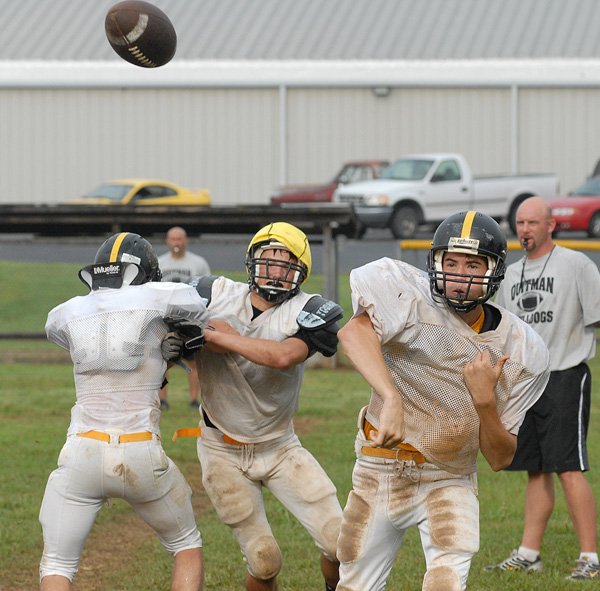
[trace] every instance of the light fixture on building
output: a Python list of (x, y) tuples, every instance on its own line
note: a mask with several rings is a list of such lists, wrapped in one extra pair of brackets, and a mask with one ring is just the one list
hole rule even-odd
[(383, 98), (381, 97), (387, 97), (391, 92), (391, 88), (388, 86), (377, 86), (372, 88), (372, 93), (377, 97)]

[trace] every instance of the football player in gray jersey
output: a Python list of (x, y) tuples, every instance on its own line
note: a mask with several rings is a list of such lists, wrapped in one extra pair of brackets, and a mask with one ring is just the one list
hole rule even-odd
[(77, 571), (82, 549), (98, 513), (108, 498), (123, 498), (157, 534), (162, 545), (175, 556), (171, 587), (180, 591), (199, 591), (202, 587), (202, 540), (196, 524), (191, 501), (191, 489), (179, 470), (163, 451), (160, 440), (160, 411), (159, 392), (166, 368), (162, 350), (168, 329), (165, 318), (184, 321), (200, 333), (208, 317), (205, 306), (195, 289), (186, 284), (162, 283), (157, 258), (150, 243), (137, 234), (122, 232), (106, 240), (98, 250), (94, 263), (80, 270), (80, 278), (91, 290), (88, 295), (74, 297), (50, 311), (46, 325), (48, 338), (70, 352), (73, 363), (76, 396), (66, 440), (58, 460), (58, 467), (49, 477), (40, 511), (44, 540), (44, 549), (40, 567), (41, 591), (69, 591)]
[(311, 272), (311, 255), (308, 240), (303, 232), (291, 224), (277, 221), (264, 227), (251, 239), (246, 256), (248, 283), (235, 282), (223, 277), (203, 277), (194, 283), (210, 314), (210, 324), (204, 335), (206, 345), (195, 355), (201, 386), (201, 412), (198, 448), (204, 486), (221, 520), (230, 527), (242, 551), (247, 566), (246, 589), (250, 591), (274, 590), (282, 562), (281, 552), (266, 518), (262, 489), (267, 488), (306, 528), (320, 551), (320, 564), (327, 589), (334, 590), (339, 579), (336, 546), (341, 518), (341, 509), (334, 485), (315, 458), (301, 445), (293, 426), (306, 360), (315, 352), (329, 357), (336, 352), (338, 321), (342, 316), (341, 306), (318, 295), (304, 293), (300, 288)]
[(471, 561), (479, 546), (479, 508), (477, 496), (477, 455), (480, 450), (494, 471), (507, 467), (515, 453), (517, 433), (526, 411), (539, 398), (548, 379), (548, 352), (539, 335), (517, 317), (488, 301), (503, 280), (507, 241), (495, 220), (480, 213), (468, 210), (449, 217), (436, 229), (425, 272), (400, 261), (384, 258), (353, 270), (350, 277), (354, 315), (340, 331), (340, 340), (351, 362), (371, 386), (370, 403), (359, 412), (353, 487), (345, 507), (337, 552), (341, 563), (338, 591), (378, 591), (383, 590), (406, 531), (411, 525), (419, 528), (426, 564), (423, 591), (464, 591)]

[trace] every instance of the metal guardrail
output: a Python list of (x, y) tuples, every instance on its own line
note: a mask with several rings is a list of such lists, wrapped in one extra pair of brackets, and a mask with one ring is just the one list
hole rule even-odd
[(24, 333), (6, 332), (4, 333), (0, 333), (0, 340), (45, 340), (47, 337), (45, 333)]
[(142, 234), (163, 233), (175, 225), (185, 226), (189, 233), (253, 233), (270, 221), (287, 221), (299, 227), (307, 233), (321, 233), (329, 229), (333, 231), (351, 235), (359, 228), (353, 209), (346, 205), (329, 203), (291, 207), (254, 205), (244, 205), (224, 207), (209, 207), (189, 206), (185, 207), (147, 206), (130, 207), (124, 206), (88, 206), (60, 204), (0, 204), (0, 233), (30, 233), (51, 236), (71, 236), (113, 233), (125, 230)]
[[(571, 240), (555, 239), (554, 242), (558, 245), (577, 250), (581, 250), (600, 251), (600, 241), (586, 240)], [(417, 239), (407, 239), (399, 241), (399, 246), (400, 250), (429, 250), (431, 247), (431, 240)], [(515, 240), (507, 241), (508, 250), (514, 251), (523, 250), (523, 248), (520, 242)]]
[[(398, 241), (398, 258), (425, 270), (426, 257), (422, 255), (423, 251), (428, 251), (431, 247), (431, 240), (419, 239), (407, 239)], [(555, 239), (554, 242), (558, 245), (583, 252), (587, 252), (590, 259), (592, 259), (600, 269), (600, 240), (566, 239)], [(518, 240), (508, 240), (507, 245), (508, 249), (507, 264), (514, 262), (520, 258), (523, 254), (523, 250), (522, 246)]]

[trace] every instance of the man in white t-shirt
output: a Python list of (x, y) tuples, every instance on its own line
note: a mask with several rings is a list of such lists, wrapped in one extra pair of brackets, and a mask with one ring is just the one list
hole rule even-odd
[(594, 357), (596, 349), (596, 328), (600, 323), (600, 274), (595, 263), (584, 254), (555, 244), (551, 236), (556, 226), (549, 205), (540, 197), (532, 197), (521, 203), (516, 216), (517, 235), (525, 251), (525, 257), (508, 267), (505, 280), (499, 290), (496, 302), (517, 314), (540, 334), (550, 351), (550, 380), (541, 398), (528, 412), (519, 433), (516, 455), (508, 470), (528, 471), (528, 483), (526, 488), (524, 529), (520, 546), (501, 563), (491, 566), (486, 570), (534, 572), (543, 570), (540, 552), (543, 536), (554, 507), (554, 473), (558, 475), (580, 546), (580, 554), (569, 580), (600, 580), (600, 567), (597, 550), (596, 508), (593, 492), (584, 474), (589, 468), (586, 440), (589, 423), (591, 399), (591, 374), (586, 361)]
[[(191, 252), (187, 249), (188, 239), (187, 232), (182, 227), (176, 226), (169, 229), (166, 236), (166, 243), (168, 247), (168, 252), (158, 257), (163, 281), (189, 283), (192, 278), (210, 275), (211, 271), (207, 261), (201, 256)], [(199, 405), (199, 383), (192, 356), (185, 361), (191, 370), (187, 374), (189, 388), (190, 406), (197, 409)], [(160, 396), (162, 410), (169, 410), (169, 404), (167, 394), (167, 386), (161, 389)]]

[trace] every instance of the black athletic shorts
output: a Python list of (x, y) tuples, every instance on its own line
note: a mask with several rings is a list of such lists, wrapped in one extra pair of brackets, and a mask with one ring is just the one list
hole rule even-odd
[(568, 471), (588, 471), (589, 467), (586, 441), (590, 415), (591, 376), (588, 364), (582, 363), (577, 366), (566, 370), (551, 372), (549, 381), (543, 394), (533, 407), (528, 410), (518, 433), (517, 450), (512, 463), (506, 470), (558, 473)]

